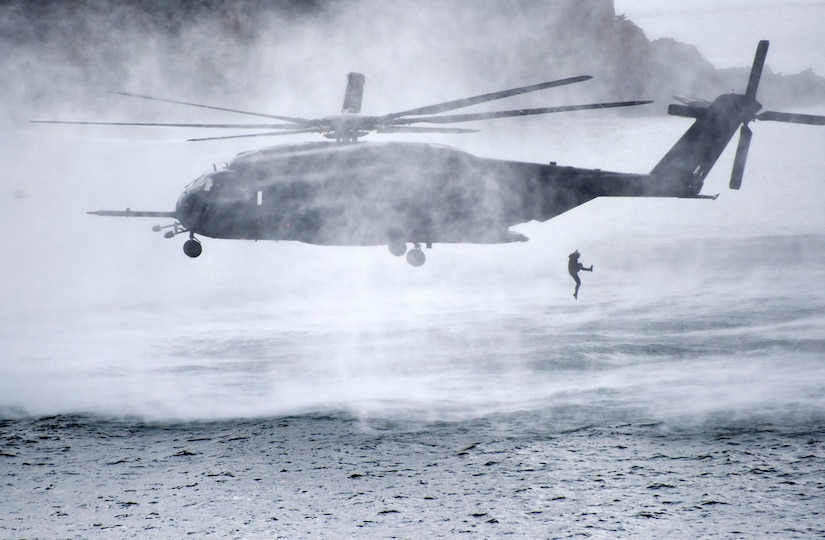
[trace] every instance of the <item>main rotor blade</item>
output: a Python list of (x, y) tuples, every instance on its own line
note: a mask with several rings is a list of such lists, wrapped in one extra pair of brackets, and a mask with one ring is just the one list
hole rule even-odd
[(149, 123), (127, 122), (107, 122), (85, 121), (69, 121), (47, 120), (30, 120), (33, 123), (80, 125), (120, 126), (159, 127), (209, 128), (255, 129), (296, 129), (296, 124), (208, 124), (186, 123)]
[(763, 69), (770, 42), (766, 40), (761, 40), (758, 45), (748, 83), (747, 89), (745, 94), (750, 100), (755, 100), (756, 94)]
[(793, 123), (813, 125), (825, 125), (825, 116), (793, 113), (785, 113), (773, 111), (766, 111), (756, 116), (757, 120), (775, 121)]
[(198, 138), (193, 138), (187, 139), (187, 142), (197, 142), (228, 139), (245, 138), (256, 137), (277, 136), (298, 134), (320, 132), (319, 128), (308, 128), (304, 129), (297, 129), (285, 131), (247, 134)]
[(428, 127), (402, 126), (389, 125), (387, 126), (379, 126), (376, 128), (376, 132), (385, 134), (400, 133), (453, 133), (457, 134), (464, 133), (475, 133), (481, 131), (476, 129), (450, 128)]
[(729, 187), (736, 190), (740, 189), (742, 183), (745, 166), (752, 136), (752, 132), (748, 126), (743, 124), (740, 130), (740, 136), (735, 156), (731, 178)]
[(585, 75), (554, 81), (547, 82), (465, 98), (389, 114), (384, 118), (395, 119), (404, 116), (416, 115), (435, 114), (490, 101), (501, 99), (512, 96), (536, 91), (548, 88), (567, 85), (587, 80), (593, 76)]
[(642, 105), (652, 103), (652, 101), (633, 101), (591, 104), (514, 110), (463, 114), (440, 116), (433, 116), (414, 118), (399, 118), (392, 121), (397, 125), (425, 122), (428, 123), (454, 123), (470, 121), (513, 117), (594, 109), (602, 109), (633, 106)]
[(290, 122), (297, 124), (303, 124), (311, 121), (303, 118), (283, 116), (239, 110), (181, 101), (173, 100), (138, 94), (123, 92), (111, 91), (110, 93), (123, 96), (155, 101), (182, 105), (234, 113), (260, 117), (269, 118)]

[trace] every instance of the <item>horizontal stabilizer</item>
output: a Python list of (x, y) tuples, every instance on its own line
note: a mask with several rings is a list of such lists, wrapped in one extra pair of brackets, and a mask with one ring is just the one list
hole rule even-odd
[(674, 95), (673, 98), (685, 105), (690, 106), (696, 107), (705, 108), (709, 107), (711, 103), (708, 101), (703, 99), (686, 96)]
[(707, 114), (707, 107), (672, 104), (668, 108), (668, 115), (687, 117), (697, 119), (702, 118)]
[(103, 210), (86, 212), (89, 214), (102, 216), (119, 217), (143, 217), (166, 218), (175, 218), (177, 217), (175, 212), (147, 211), (132, 211), (128, 208), (124, 211)]

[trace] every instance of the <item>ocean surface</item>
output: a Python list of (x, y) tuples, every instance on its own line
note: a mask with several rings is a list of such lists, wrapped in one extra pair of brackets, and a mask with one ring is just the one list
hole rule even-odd
[[(438, 298), (430, 289), (418, 305), (407, 290), (371, 302), (341, 293), (352, 309), (280, 309), (234, 293), (238, 306), (204, 304), (202, 317), (163, 329), (162, 303), (112, 308), (119, 324), (79, 320), (63, 326), (60, 344), (51, 344), (48, 329), (19, 356), (4, 363), (3, 418), (0, 422), (1, 537), (7, 538), (169, 537), (292, 538), (304, 536), (337, 538), (518, 537), (822, 538), (825, 534), (825, 291), (820, 286), (825, 266), (825, 235), (795, 235), (703, 240), (688, 245), (654, 243), (631, 256), (622, 246), (601, 247), (594, 274), (585, 274), (579, 302), (572, 299), (572, 282), (543, 286), (503, 298), (481, 285), (507, 278), (470, 279)], [(75, 325), (93, 327), (73, 339)]]
[(825, 533), (822, 517), (823, 417), (806, 410), (785, 410), (756, 416), (717, 414), (688, 425), (652, 420), (610, 407), (610, 399), (594, 399), (598, 404), (493, 414), (461, 421), (438, 422), (393, 418), (359, 419), (351, 414), (335, 413), (189, 423), (147, 423), (134, 419), (110, 419), (68, 415), (2, 422), (3, 538), (106, 538), (197, 537), (266, 538), (325, 537), (405, 538), (472, 537), (561, 538), (577, 537), (716, 538), (821, 538)]
[[(422, 268), (414, 269), (382, 248), (342, 248), (204, 239), (204, 255), (195, 261), (184, 257), (179, 240), (164, 240), (142, 220), (108, 220), (83, 213), (101, 208), (170, 209), (181, 187), (216, 161), (231, 158), (234, 143), (209, 148), (40, 131), (2, 132), (8, 165), (0, 206), (0, 244), (4, 250), (0, 299), (0, 538), (348, 538), (572, 538), (824, 538), (825, 534), (825, 189), (825, 131), (819, 128), (757, 123), (742, 191), (727, 190), (735, 140), (708, 178), (704, 193), (722, 193), (717, 201), (600, 199), (545, 223), (515, 227), (530, 243), (498, 246), (435, 245)], [(575, 120), (504, 122), (475, 139), (445, 140), (479, 155), (635, 172), (648, 171), (689, 125), (687, 119), (583, 115)], [(567, 255), (577, 248), (594, 273), (585, 273), (578, 301), (566, 269)]]

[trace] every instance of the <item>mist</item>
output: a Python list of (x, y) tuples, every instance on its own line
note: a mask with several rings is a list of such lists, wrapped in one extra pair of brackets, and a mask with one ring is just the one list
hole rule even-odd
[[(701, 77), (709, 68), (649, 84), (617, 77), (626, 66), (606, 54), (612, 35), (590, 46), (578, 41), (555, 51), (574, 2), (285, 2), (270, 10), (254, 2), (186, 11), (146, 3), (4, 4), (3, 25), (19, 29), (5, 38), (0, 116), (0, 244), (4, 250), (0, 344), (0, 411), (13, 416), (79, 412), (158, 419), (236, 418), (331, 410), (437, 419), (465, 418), (519, 410), (542, 411), (547, 417), (572, 424), (593, 413), (688, 422), (718, 415), (822, 414), (822, 296), (825, 188), (821, 185), (823, 130), (807, 126), (757, 125), (742, 192), (727, 191), (733, 148), (727, 150), (706, 183), (704, 193), (724, 193), (717, 201), (599, 199), (550, 221), (514, 227), (531, 241), (513, 245), (435, 245), (424, 268), (411, 268), (381, 247), (322, 247), (286, 242), (253, 242), (204, 239), (204, 255), (193, 261), (182, 255), (180, 242), (150, 231), (154, 220), (101, 218), (84, 212), (99, 209), (171, 210), (184, 184), (246, 149), (307, 140), (309, 136), (186, 144), (184, 139), (214, 132), (28, 124), (29, 119), (125, 121), (237, 121), (237, 116), (124, 98), (106, 92), (127, 91), (246, 110), (313, 118), (339, 112), (347, 71), (366, 73), (364, 113), (381, 114), (495, 90), (583, 74), (596, 78), (574, 88), (552, 90), (507, 101), (506, 108), (640, 99), (693, 91), (710, 100), (717, 89)], [(588, 112), (479, 124), (474, 135), (389, 136), (385, 139), (452, 144), (479, 156), (635, 172), (648, 172), (690, 124), (686, 119), (661, 117), (666, 104), (658, 101), (652, 112)], [(564, 263), (575, 248), (597, 267), (575, 303)], [(582, 24), (593, 29), (614, 22), (609, 2), (592, 2)], [(789, 27), (773, 40), (767, 63), (778, 73), (792, 69), (771, 62), (795, 30)], [(731, 68), (750, 66), (756, 39), (744, 45), (745, 54)], [(823, 113), (822, 105), (805, 101), (807, 111)]]

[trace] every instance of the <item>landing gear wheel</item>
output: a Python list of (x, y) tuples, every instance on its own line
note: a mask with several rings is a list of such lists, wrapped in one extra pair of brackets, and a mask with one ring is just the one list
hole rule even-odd
[(405, 242), (399, 241), (393, 241), (388, 244), (388, 248), (391, 254), (397, 257), (404, 255), (407, 251), (407, 247)]
[(407, 262), (414, 267), (420, 267), (425, 263), (426, 259), (425, 255), (420, 248), (416, 247), (415, 249), (410, 250), (407, 254)]
[(183, 250), (186, 255), (192, 258), (195, 258), (201, 255), (202, 251), (202, 246), (200, 242), (193, 238), (186, 241), (183, 246)]

